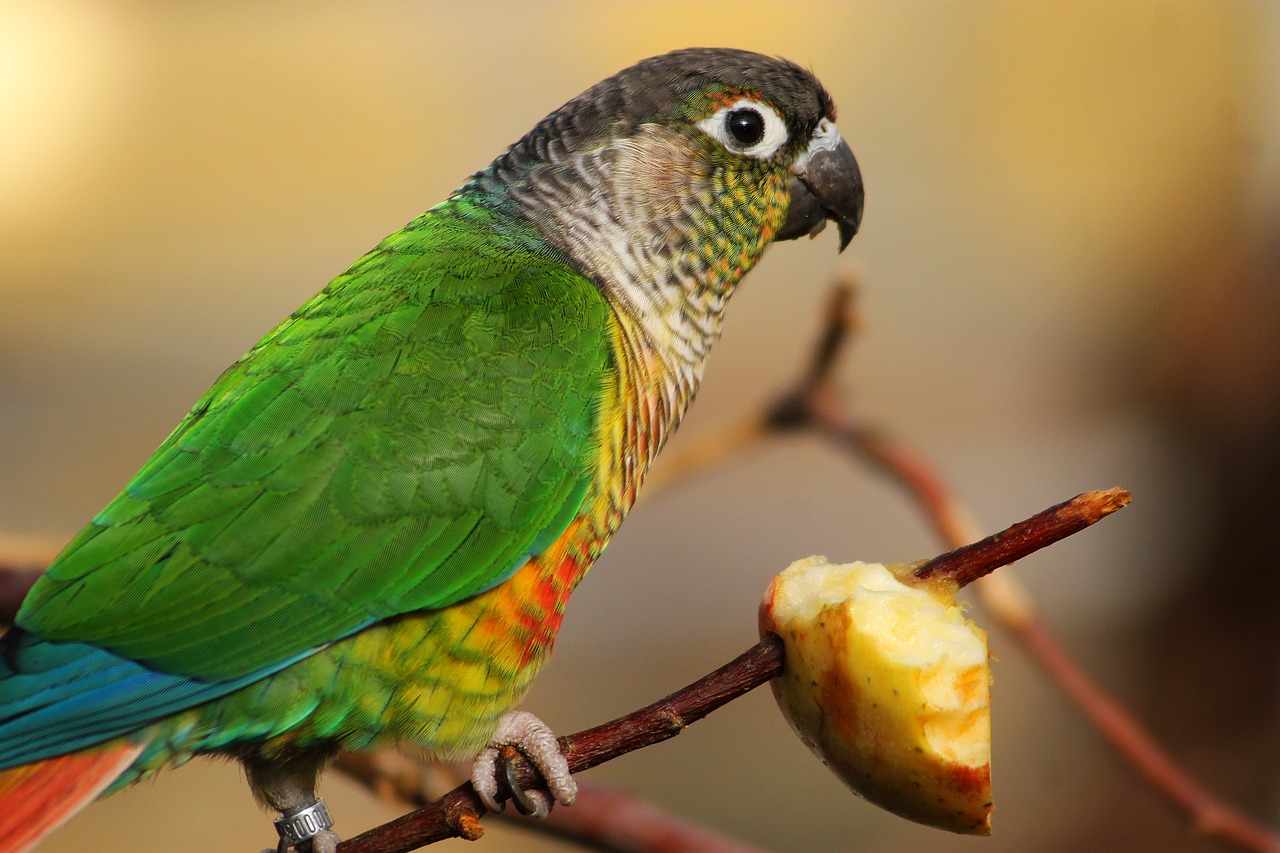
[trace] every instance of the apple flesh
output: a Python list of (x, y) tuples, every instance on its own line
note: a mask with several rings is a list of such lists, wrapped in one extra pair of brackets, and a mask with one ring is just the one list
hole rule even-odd
[(785, 643), (785, 672), (771, 683), (776, 699), (796, 734), (853, 790), (867, 800), (910, 820), (958, 833), (989, 835), (991, 810), (989, 668), (985, 633), (965, 618), (955, 598), (955, 584), (915, 579), (910, 566), (857, 563), (835, 566), (820, 556), (797, 562), (773, 579), (760, 606), (760, 632), (777, 634)]

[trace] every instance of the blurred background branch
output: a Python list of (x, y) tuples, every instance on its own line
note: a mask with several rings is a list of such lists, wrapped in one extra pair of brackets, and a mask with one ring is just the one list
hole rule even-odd
[[(1195, 836), (1218, 836), (1241, 849), (1266, 853), (1280, 852), (1280, 836), (1218, 799), (1185, 771), (1155, 739), (1149, 731), (1087, 673), (1039, 617), (1030, 596), (1016, 577), (1006, 573), (984, 577), (976, 586), (989, 612), (1035, 656), (1043, 669), (1128, 764), (1169, 801), (1185, 813)], [(763, 422), (774, 430), (813, 429), (870, 462), (897, 480), (928, 518), (942, 544), (955, 550), (926, 564), (966, 554), (968, 543), (977, 543), (982, 532), (953, 491), (924, 457), (892, 437), (890, 431), (872, 427), (842, 410), (832, 378), (842, 350), (860, 324), (855, 306), (856, 281), (847, 274), (835, 285), (811, 364), (796, 388), (781, 395)], [(693, 446), (671, 462), (667, 475), (692, 472), (720, 455), (709, 446)], [(718, 442), (715, 437), (705, 440), (708, 445)], [(1020, 530), (1012, 539), (1027, 536)]]
[[(783, 673), (786, 657), (782, 640), (766, 632), (760, 642), (714, 672), (652, 704), (594, 728), (560, 738), (561, 748), (575, 774), (636, 750), (665, 741), (717, 709)], [(478, 821), (486, 813), (468, 781), (434, 801), (423, 786), (422, 769), (407, 768), (403, 763), (382, 764), (377, 757), (343, 753), (335, 766), (374, 792), (418, 809), (342, 843), (341, 853), (400, 853), (455, 836), (476, 840), (483, 834)], [(570, 818), (563, 817), (564, 808), (553, 813), (554, 821), (525, 821), (524, 826), (568, 838), (591, 849), (637, 853), (682, 850), (706, 853), (744, 853), (746, 846), (668, 815), (639, 800), (591, 789), (583, 802), (575, 802)], [(933, 558), (917, 568), (916, 577), (945, 578), (962, 587), (1020, 558), (1078, 532), (1129, 503), (1129, 495), (1121, 488), (1078, 495), (998, 533)], [(522, 789), (538, 783), (536, 773), (526, 761), (516, 759), (517, 782)]]

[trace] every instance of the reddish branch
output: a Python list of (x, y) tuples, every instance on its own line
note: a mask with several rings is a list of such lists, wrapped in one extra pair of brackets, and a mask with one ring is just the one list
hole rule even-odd
[[(782, 665), (781, 641), (771, 635), (731, 662), (685, 688), (657, 702), (605, 724), (559, 739), (572, 772), (577, 773), (641, 747), (667, 740), (726, 703), (780, 674)], [(483, 832), (478, 820), (484, 809), (468, 782), (433, 803), (340, 844), (339, 853), (402, 853), (448, 837), (478, 838)], [(537, 783), (534, 770), (518, 759), (517, 777), (523, 787)]]
[(612, 853), (763, 853), (759, 849), (725, 837), (694, 823), (667, 814), (649, 803), (624, 794), (581, 785), (573, 808), (555, 810), (547, 819), (540, 821), (522, 818), (522, 824), (529, 829), (570, 839), (595, 849)]
[[(1042, 666), (1125, 761), (1190, 818), (1195, 831), (1216, 836), (1256, 853), (1280, 853), (1280, 836), (1215, 798), (1177, 765), (1134, 718), (1085, 673), (1044, 624), (1033, 615), (1029, 603), (1012, 580), (1004, 576), (988, 579), (984, 600), (994, 615), (1036, 656)], [(832, 371), (858, 322), (850, 303), (854, 284), (843, 280), (829, 306), (826, 327), (813, 359), (813, 366), (795, 393), (784, 396), (771, 412), (769, 424), (778, 429), (814, 428), (843, 446), (878, 465), (903, 485), (927, 514), (943, 544), (959, 549), (973, 538), (974, 525), (962, 505), (931, 465), (914, 451), (893, 441), (888, 435), (844, 414), (836, 403)]]
[[(603, 725), (559, 739), (571, 771), (577, 773), (637, 749), (669, 739), (728, 702), (781, 674), (784, 663), (783, 642), (771, 634), (734, 660), (666, 698)], [(977, 543), (952, 551), (924, 564), (916, 573), (927, 570), (926, 576), (948, 578), (963, 586), (1001, 566), (1079, 531), (1127, 503), (1127, 492), (1114, 489), (1080, 495)], [(475, 839), (483, 833), (479, 823), (483, 808), (468, 782), (418, 810), (340, 844), (339, 853), (402, 853), (453, 836)], [(517, 775), (523, 788), (537, 783), (534, 770), (521, 760)], [(599, 828), (599, 816), (593, 815), (578, 824)], [(418, 794), (411, 786), (403, 799), (414, 799)], [(703, 846), (684, 849), (729, 849)], [(357, 758), (355, 768), (365, 776)], [(622, 849), (647, 849), (633, 845)], [(615, 838), (621, 828), (614, 826)]]
[[(503, 819), (518, 823), (524, 829), (607, 853), (764, 853), (759, 849), (726, 837), (686, 819), (666, 813), (644, 800), (595, 787), (580, 781), (573, 808), (558, 808), (542, 821), (527, 818), (510, 809), (503, 813)], [(435, 766), (426, 767), (396, 752), (370, 753), (342, 752), (333, 767), (380, 797), (414, 807), (422, 807), (436, 798), (431, 790), (443, 790), (428, 775), (443, 776), (449, 769)], [(462, 773), (452, 772), (454, 783)]]
[(1188, 815), (1195, 833), (1226, 839), (1244, 849), (1261, 853), (1280, 853), (1280, 839), (1264, 827), (1213, 796), (1176, 764), (1134, 718), (1115, 700), (1085, 674), (1059, 641), (1036, 619), (1017, 629), (1020, 639), (1034, 653), (1050, 676), (1085, 713), (1111, 745), (1154, 787)]
[[(736, 451), (769, 430), (813, 429), (873, 462), (899, 481), (926, 513), (943, 542), (955, 549), (918, 567), (918, 575), (950, 577), (961, 586), (1096, 521), (1129, 502), (1127, 492), (1112, 490), (1084, 494), (970, 546), (975, 525), (933, 467), (911, 450), (841, 410), (831, 380), (832, 371), (858, 320), (853, 305), (853, 283), (845, 280), (837, 290), (811, 366), (796, 388), (778, 401), (764, 417), (731, 434), (731, 440), (685, 454), (692, 469)], [(992, 612), (1026, 645), (1124, 759), (1193, 820), (1196, 829), (1260, 853), (1280, 851), (1280, 838), (1214, 798), (1172, 762), (1135, 720), (1088, 677), (1034, 615), (1011, 581), (996, 575), (979, 585)], [(781, 641), (772, 635), (717, 671), (652, 705), (604, 725), (560, 739), (574, 773), (634, 750), (669, 738), (717, 708), (779, 674), (783, 665)], [(550, 819), (575, 839), (606, 850), (704, 850), (719, 853), (747, 853), (745, 847), (647, 809), (621, 796), (588, 792), (569, 818), (562, 810)], [(342, 843), (341, 853), (401, 853), (449, 837), (479, 838), (482, 808), (467, 784), (418, 810)], [(337, 767), (380, 794), (416, 804), (425, 801), (422, 786), (412, 780), (390, 778), (371, 759), (344, 753)], [(35, 573), (0, 565), (0, 621), (10, 620)], [(523, 786), (535, 782), (533, 770), (518, 760), (518, 777)], [(666, 469), (687, 471), (679, 460)]]
[(962, 587), (1053, 542), (1082, 530), (1131, 502), (1130, 493), (1120, 487), (1082, 494), (1048, 509), (999, 533), (960, 547), (927, 561), (914, 571), (917, 578), (948, 577)]

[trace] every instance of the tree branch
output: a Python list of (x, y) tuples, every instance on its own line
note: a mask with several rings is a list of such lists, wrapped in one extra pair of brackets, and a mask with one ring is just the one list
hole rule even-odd
[[(572, 773), (577, 773), (641, 747), (667, 740), (728, 702), (780, 674), (782, 665), (781, 640), (770, 636), (729, 663), (692, 684), (648, 706), (605, 724), (559, 739)], [(448, 837), (478, 838), (483, 832), (478, 822), (483, 808), (469, 783), (460, 786), (428, 806), (341, 843), (339, 853), (403, 853)], [(525, 787), (537, 783), (536, 773), (524, 760), (516, 759), (518, 780)]]
[(627, 795), (581, 784), (573, 808), (555, 810), (545, 819), (540, 821), (520, 816), (515, 817), (523, 827), (536, 832), (553, 835), (608, 853), (764, 853), (759, 849), (711, 831), (700, 825), (671, 816), (645, 801)]
[[(771, 432), (805, 429), (815, 431), (887, 472), (905, 488), (933, 525), (941, 541), (956, 550), (923, 564), (918, 571), (951, 577), (962, 585), (983, 576), (976, 588), (990, 613), (1034, 654), (1051, 679), (1063, 689), (1124, 760), (1189, 817), (1198, 831), (1220, 837), (1250, 851), (1280, 851), (1280, 837), (1209, 795), (1159, 748), (1142, 727), (1083, 671), (1035, 615), (1029, 596), (1009, 573), (983, 577), (992, 567), (1027, 554), (1026, 540), (1069, 535), (1083, 518), (1095, 520), (1127, 503), (1127, 493), (1088, 493), (1029, 520), (1030, 528), (1015, 527), (968, 547), (979, 534), (968, 512), (928, 461), (890, 435), (849, 415), (838, 403), (832, 374), (859, 321), (854, 307), (855, 283), (846, 277), (838, 286), (828, 308), (827, 322), (808, 368), (794, 389), (781, 396), (765, 415), (669, 458), (645, 491), (652, 494), (658, 481), (667, 482), (735, 454)], [(637, 748), (672, 737), (688, 725), (781, 672), (780, 642), (767, 638), (730, 664), (659, 702), (600, 727), (561, 740), (574, 773)], [(480, 804), (466, 784), (423, 808), (341, 844), (342, 853), (400, 853), (445, 837), (480, 837)], [(579, 826), (566, 832), (576, 839), (590, 841), (601, 849), (642, 850), (643, 846), (609, 847), (603, 837), (624, 823), (622, 807), (608, 795), (590, 795), (573, 811)], [(337, 768), (385, 796), (419, 804), (426, 799), (421, 785), (393, 779), (362, 756), (342, 754)], [(11, 558), (0, 566), (0, 621), (10, 621), (36, 572), (25, 567), (40, 564)], [(707, 845), (684, 848), (745, 853), (741, 847)], [(533, 783), (532, 769), (519, 767), (521, 783)], [(594, 814), (589, 803), (601, 803), (608, 815)], [(0, 537), (0, 556), (10, 552)], [(649, 816), (640, 823), (652, 827)]]
[(1053, 542), (1082, 530), (1128, 504), (1133, 498), (1127, 490), (1117, 488), (1085, 493), (1052, 507), (1001, 532), (961, 547), (929, 560), (917, 568), (914, 573), (917, 578), (948, 577), (962, 587)]
[[(575, 774), (635, 750), (667, 740), (716, 709), (782, 673), (784, 660), (783, 641), (771, 634), (731, 662), (686, 687), (646, 707), (599, 726), (560, 739), (561, 748)], [(1114, 489), (1083, 494), (1019, 523), (987, 539), (934, 558), (916, 572), (928, 570), (925, 576), (950, 579), (961, 587), (1001, 566), (1080, 531), (1127, 503), (1127, 492)], [(478, 838), (483, 832), (478, 822), (484, 810), (468, 782), (423, 808), (348, 840), (339, 846), (340, 853), (401, 853), (450, 837)], [(517, 773), (521, 787), (537, 784), (536, 772), (520, 758)], [(1017, 540), (1017, 549), (1005, 546), (1011, 540)], [(599, 824), (598, 815), (589, 822)]]
[[(498, 817), (525, 830), (560, 839), (604, 853), (765, 853), (761, 849), (750, 846), (680, 817), (668, 813), (642, 799), (579, 782), (574, 807), (555, 809), (544, 819), (536, 820), (509, 808)], [(338, 755), (332, 767), (384, 800), (415, 808), (430, 804), (444, 788), (435, 777), (452, 776), (451, 786), (466, 775), (455, 765), (423, 765), (398, 752), (362, 753), (344, 751)]]
[[(976, 588), (986, 609), (1034, 655), (1044, 670), (1056, 682), (1118, 754), (1158, 792), (1188, 816), (1196, 832), (1215, 835), (1246, 850), (1267, 853), (1280, 852), (1280, 836), (1215, 798), (1173, 761), (1134, 717), (1088, 676), (1034, 612), (1031, 597), (1013, 575), (1006, 573), (985, 578)], [(837, 355), (847, 344), (859, 321), (850, 304), (851, 284), (841, 281), (828, 306), (827, 325), (812, 358), (811, 367), (794, 392), (782, 395), (771, 411), (768, 423), (777, 430), (812, 428), (894, 477), (920, 506), (945, 546), (958, 549), (981, 534), (970, 514), (932, 466), (915, 451), (893, 440), (891, 436), (845, 414), (837, 404), (832, 374)]]

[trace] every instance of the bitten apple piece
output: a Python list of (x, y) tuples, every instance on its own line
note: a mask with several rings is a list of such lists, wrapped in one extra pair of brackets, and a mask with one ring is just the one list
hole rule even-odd
[(834, 566), (821, 556), (795, 563), (772, 580), (760, 608), (760, 631), (777, 634), (784, 641), (786, 660), (783, 675), (771, 682), (776, 698), (795, 732), (848, 786), (869, 801), (910, 820), (960, 833), (989, 835), (991, 809), (989, 672), (986, 634), (965, 618), (956, 600), (954, 584), (915, 579), (910, 566), (857, 563)]

